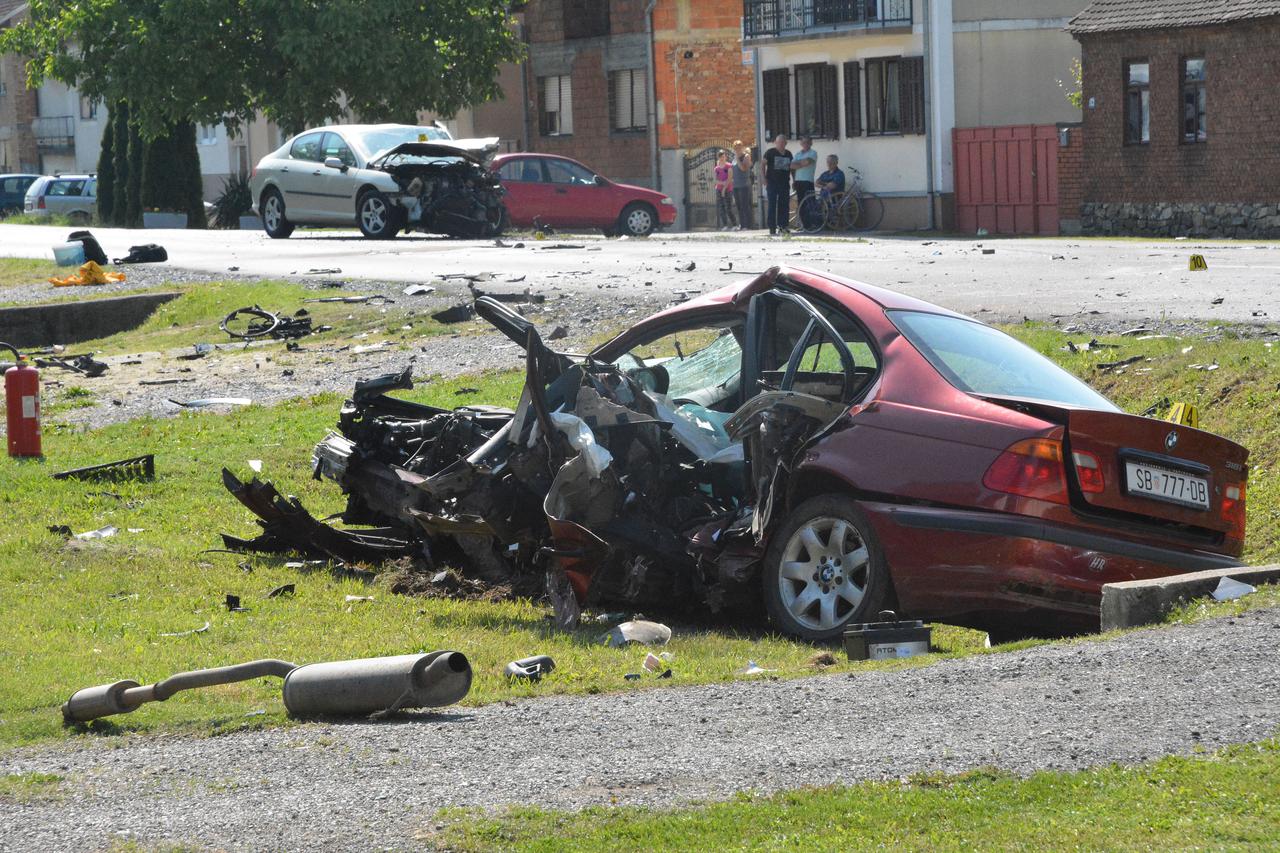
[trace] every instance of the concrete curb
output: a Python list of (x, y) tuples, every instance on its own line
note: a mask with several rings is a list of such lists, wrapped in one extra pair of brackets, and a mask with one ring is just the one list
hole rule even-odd
[(1157, 623), (1181, 601), (1210, 595), (1224, 576), (1256, 586), (1262, 584), (1280, 582), (1280, 565), (1243, 567), (1203, 571), (1153, 579), (1107, 584), (1102, 587), (1101, 612), (1101, 631), (1106, 631)]
[(103, 337), (135, 328), (147, 319), (159, 306), (180, 296), (181, 292), (152, 292), (70, 302), (23, 305), (0, 309), (0, 339), (22, 348), (61, 344), (71, 344)]

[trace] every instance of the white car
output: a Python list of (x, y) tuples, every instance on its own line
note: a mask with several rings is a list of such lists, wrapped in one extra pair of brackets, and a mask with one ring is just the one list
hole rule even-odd
[(391, 239), (401, 231), (419, 230), (463, 237), (492, 237), (502, 232), (507, 220), (501, 183), (485, 166), (487, 156), (497, 149), (498, 138), (453, 140), (442, 126), (382, 125), (337, 125), (313, 129), (294, 136), (258, 163), (250, 182), (255, 211), (261, 217), (266, 233), (273, 238), (288, 238), (299, 225), (332, 226), (356, 224), (367, 239)]

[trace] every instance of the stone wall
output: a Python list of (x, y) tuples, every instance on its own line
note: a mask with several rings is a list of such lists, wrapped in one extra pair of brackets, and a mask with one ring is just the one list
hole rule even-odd
[(1083, 231), (1095, 235), (1176, 236), (1201, 236), (1231, 238), (1280, 238), (1280, 205), (1264, 203), (1165, 203), (1085, 202), (1081, 207)]

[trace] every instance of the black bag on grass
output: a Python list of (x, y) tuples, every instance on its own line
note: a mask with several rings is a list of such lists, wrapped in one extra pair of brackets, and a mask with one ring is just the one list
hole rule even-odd
[(146, 244), (131, 247), (128, 255), (123, 258), (116, 259), (115, 264), (127, 264), (164, 262), (168, 260), (167, 252), (162, 246), (155, 244)]
[(88, 230), (72, 232), (68, 237), (66, 242), (82, 242), (86, 261), (93, 261), (100, 265), (107, 265), (109, 262), (106, 254), (96, 239)]

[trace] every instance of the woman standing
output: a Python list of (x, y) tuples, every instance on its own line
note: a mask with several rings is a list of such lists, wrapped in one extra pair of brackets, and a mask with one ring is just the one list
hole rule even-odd
[(737, 225), (733, 204), (733, 193), (732, 168), (729, 162), (728, 152), (722, 150), (718, 155), (714, 171), (715, 181), (715, 190), (717, 201), (717, 212), (718, 228), (722, 230), (729, 230)]
[(749, 230), (754, 228), (752, 189), (752, 160), (750, 150), (740, 139), (734, 142), (735, 157), (732, 172), (733, 195), (738, 213), (738, 225), (740, 230)]

